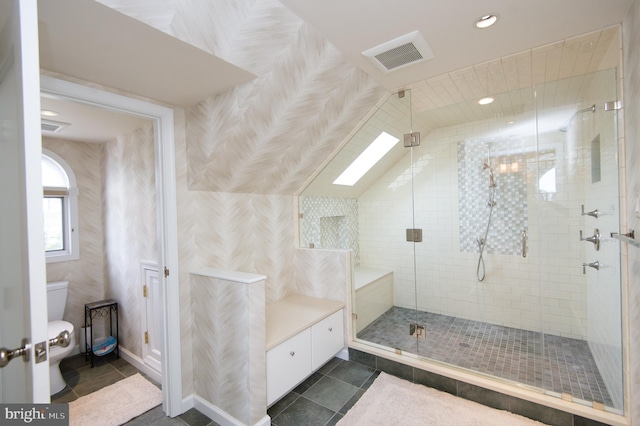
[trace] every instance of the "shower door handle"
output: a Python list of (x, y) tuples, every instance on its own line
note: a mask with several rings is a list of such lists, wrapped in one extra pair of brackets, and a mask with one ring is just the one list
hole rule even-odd
[(522, 257), (525, 258), (526, 258), (527, 254), (527, 237), (526, 230), (523, 230), (521, 234), (522, 240)]

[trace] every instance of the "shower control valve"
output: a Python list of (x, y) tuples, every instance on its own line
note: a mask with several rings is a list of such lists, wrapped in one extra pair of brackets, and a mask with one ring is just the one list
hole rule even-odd
[(599, 261), (594, 261), (596, 262), (588, 263), (583, 263), (582, 266), (583, 274), (586, 274), (586, 268), (587, 266), (593, 268), (597, 270), (599, 270), (601, 265), (600, 265)]
[(580, 232), (580, 241), (587, 241), (593, 243), (597, 252), (600, 249), (601, 235), (598, 228), (597, 227), (594, 231), (594, 235), (590, 237), (584, 238), (583, 239), (583, 234), (581, 229)]
[(589, 212), (585, 212), (584, 209), (584, 205), (581, 205), (581, 215), (584, 216), (591, 216), (596, 218), (597, 219), (600, 215), (604, 214), (602, 212), (597, 209), (594, 210)]

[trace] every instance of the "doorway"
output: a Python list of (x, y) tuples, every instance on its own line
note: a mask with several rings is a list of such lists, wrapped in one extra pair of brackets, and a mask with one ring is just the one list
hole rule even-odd
[(181, 373), (180, 334), (179, 327), (170, 327), (169, 324), (179, 324), (179, 302), (177, 240), (177, 226), (174, 147), (173, 110), (161, 106), (46, 76), (41, 76), (41, 95), (75, 102), (129, 114), (147, 119), (152, 122), (155, 154), (156, 215), (158, 240), (157, 245), (157, 263), (163, 272), (159, 277), (161, 288), (164, 315), (162, 319), (163, 340), (162, 349), (162, 368), (161, 379), (163, 394), (163, 412), (172, 417), (181, 413), (182, 391)]

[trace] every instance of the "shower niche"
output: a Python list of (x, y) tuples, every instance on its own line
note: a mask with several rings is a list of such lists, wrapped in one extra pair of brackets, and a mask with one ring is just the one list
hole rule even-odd
[[(623, 385), (620, 268), (620, 243), (605, 237), (598, 255), (603, 268), (582, 274), (582, 263), (595, 261), (592, 247), (579, 241), (579, 230), (599, 227), (603, 236), (619, 230), (616, 112), (605, 110), (604, 104), (616, 98), (616, 68), (609, 69), (500, 93), (486, 93), (496, 100), (490, 105), (479, 105), (475, 99), (435, 107), (407, 89), (402, 97), (391, 93), (299, 196), (300, 246), (353, 250), (352, 335), (353, 342), (430, 363), (559, 398), (562, 404), (578, 404), (618, 414), (623, 413)], [(383, 132), (398, 140), (352, 186), (333, 183)], [(606, 214), (596, 219), (581, 215), (580, 205), (606, 208)], [(421, 145), (406, 148), (402, 142), (405, 134), (420, 132)], [(406, 229), (422, 228), (422, 242), (407, 241)], [(363, 291), (367, 275), (380, 284)], [(484, 280), (478, 280), (479, 259), (484, 263)], [(411, 325), (424, 327), (424, 332), (409, 334)], [(480, 253), (478, 239), (485, 239), (484, 253)], [(587, 114), (575, 114), (594, 104)]]

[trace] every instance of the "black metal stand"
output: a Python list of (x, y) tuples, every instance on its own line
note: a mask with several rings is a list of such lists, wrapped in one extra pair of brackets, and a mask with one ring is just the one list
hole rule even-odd
[[(110, 336), (113, 336), (113, 313), (115, 313), (115, 318), (116, 344), (115, 348), (118, 359), (119, 357), (119, 338), (118, 315), (118, 303), (112, 299), (108, 299), (104, 300), (85, 304), (85, 360), (87, 360), (87, 356), (89, 356), (91, 360), (91, 367), (94, 368), (93, 336), (93, 319), (97, 316), (104, 317), (109, 316), (109, 330)], [(87, 336), (87, 327), (90, 327), (89, 336)]]

